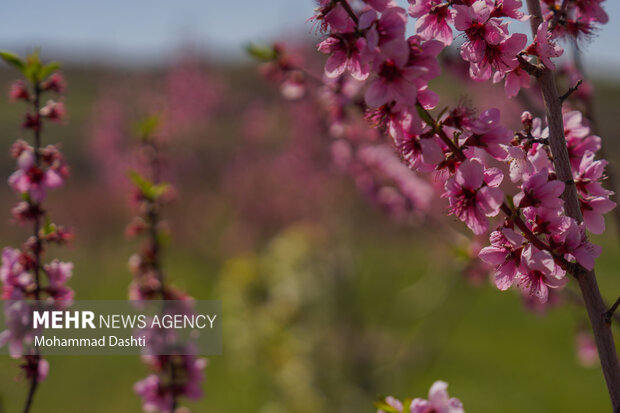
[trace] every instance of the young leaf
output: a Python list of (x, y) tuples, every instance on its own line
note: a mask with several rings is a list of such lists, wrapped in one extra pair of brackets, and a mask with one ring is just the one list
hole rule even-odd
[(429, 115), (427, 111), (419, 104), (416, 104), (416, 108), (419, 115), (422, 120), (429, 126), (433, 128), (436, 126), (433, 120)]
[(16, 68), (22, 72), (23, 74), (25, 71), (25, 64), (20, 57), (13, 53), (8, 51), (0, 51), (0, 58), (6, 62), (8, 64)]
[(136, 171), (131, 170), (128, 173), (130, 179), (133, 183), (140, 191), (143, 195), (148, 197), (150, 192), (152, 191), (153, 184), (149, 181), (144, 178)]
[(378, 401), (373, 403), (376, 408), (388, 413), (399, 413), (399, 411), (395, 408), (389, 405), (383, 401)]
[(59, 62), (51, 62), (41, 68), (38, 75), (39, 79), (44, 80), (49, 77), (49, 76), (55, 72), (60, 69), (61, 66)]
[(260, 61), (265, 62), (269, 62), (275, 60), (277, 57), (277, 52), (272, 48), (274, 47), (260, 46), (252, 43), (248, 43), (245, 48), (248, 54), (254, 58)]
[(156, 131), (159, 125), (160, 121), (158, 116), (152, 115), (136, 123), (135, 128), (136, 134), (139, 138), (143, 140), (147, 140), (152, 137), (152, 136)]

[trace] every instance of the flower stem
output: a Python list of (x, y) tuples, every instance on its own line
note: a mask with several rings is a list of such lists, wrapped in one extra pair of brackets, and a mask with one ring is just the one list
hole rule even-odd
[[(35, 374), (32, 379), (30, 385), (28, 394), (25, 406), (24, 405), (23, 413), (29, 413), (31, 407), (34, 399), (34, 395), (38, 386), (38, 380), (36, 379), (37, 373), (36, 371)], [(37, 358), (37, 365), (38, 363), (38, 356)]]
[[(614, 412), (620, 412), (620, 368), (614, 342), (611, 326), (605, 319), (606, 308), (599, 290), (594, 270), (575, 273), (587, 309), (607, 386)], [(584, 220), (580, 209), (578, 197), (573, 179), (564, 132), (561, 101), (557, 89), (553, 73), (545, 68), (542, 74), (537, 79), (543, 96), (550, 133), (549, 139), (555, 169), (559, 179), (567, 184), (563, 196), (567, 215), (580, 222)], [(539, 0), (527, 0), (528, 9), (531, 15), (530, 22), (533, 35), (535, 36), (539, 25), (542, 21), (542, 14)]]
[[(35, 291), (34, 289), (35, 300), (39, 300), (41, 288), (40, 277), (42, 242), (40, 236), (41, 218), (39, 214), (35, 215), (33, 229), (33, 236), (35, 240), (33, 254), (34, 252), (34, 263)], [(35, 347), (36, 354), (35, 363), (32, 369), (29, 390), (25, 406), (23, 412), (28, 413), (32, 405), (35, 393), (38, 387), (38, 373), (40, 358), (38, 348)], [(36, 167), (40, 167), (41, 129), (42, 125), (39, 119), (38, 125), (34, 130), (34, 147), (35, 163)], [(33, 102), (34, 116), (38, 118), (40, 115), (40, 104), (41, 88), (39, 83), (35, 81), (34, 88), (34, 97)], [(34, 201), (30, 200), (31, 204)]]

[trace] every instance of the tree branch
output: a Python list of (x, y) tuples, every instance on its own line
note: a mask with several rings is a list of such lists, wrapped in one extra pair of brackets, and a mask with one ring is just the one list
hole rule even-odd
[[(611, 400), (614, 412), (620, 412), (620, 368), (610, 324), (606, 322), (605, 317), (606, 309), (598, 287), (594, 271), (588, 271), (576, 276), (588, 313), (608, 390)], [(541, 89), (546, 109), (550, 133), (549, 137), (554, 166), (560, 180), (566, 182), (573, 180), (564, 131), (561, 103), (552, 72), (547, 69), (543, 69), (543, 73), (537, 79)], [(575, 219), (579, 222), (583, 220), (575, 185), (566, 185), (563, 196), (567, 215)], [(539, 0), (527, 0), (527, 5), (531, 16), (530, 20), (532, 33), (535, 37), (539, 25), (542, 21), (542, 14)]]

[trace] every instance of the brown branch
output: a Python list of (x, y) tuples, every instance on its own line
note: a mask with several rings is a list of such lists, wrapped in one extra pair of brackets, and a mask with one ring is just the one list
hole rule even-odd
[[(620, 366), (615, 348), (614, 340), (610, 324), (606, 322), (605, 317), (606, 309), (598, 286), (594, 271), (588, 271), (576, 275), (587, 310), (591, 324), (604, 375), (614, 412), (620, 412)], [(573, 180), (566, 141), (565, 139), (561, 104), (552, 71), (544, 69), (542, 74), (538, 79), (546, 109), (550, 134), (549, 138), (555, 170), (560, 180), (566, 182)], [(567, 215), (580, 222), (583, 220), (575, 185), (566, 185), (563, 196)], [(542, 21), (542, 14), (539, 0), (527, 0), (527, 5), (531, 16), (530, 20), (532, 33), (535, 37), (539, 25)]]
[[(33, 235), (35, 241), (33, 246), (34, 262), (34, 277), (35, 287), (34, 291), (35, 301), (40, 299), (41, 284), (40, 276), (41, 270), (41, 261), (42, 241), (40, 236), (41, 222), (41, 215), (37, 213), (34, 218)], [(40, 148), (41, 146), (41, 133), (42, 123), (40, 117), (40, 103), (42, 90), (38, 80), (33, 84), (34, 96), (32, 103), (35, 118), (37, 119), (38, 124), (34, 129), (34, 142), (33, 146), (35, 161), (35, 166), (39, 169), (41, 162)], [(39, 349), (35, 346), (36, 353), (34, 367), (32, 367), (32, 372), (29, 389), (23, 412), (28, 413), (32, 405), (36, 391), (38, 387), (38, 371), (40, 360)], [(41, 211), (40, 205), (32, 200), (28, 201)]]
[(355, 23), (356, 25), (360, 22), (359, 21), (357, 16), (349, 4), (347, 0), (337, 0), (343, 7), (347, 13)]
[(615, 312), (620, 304), (620, 296), (616, 301), (611, 307), (605, 314), (605, 318), (608, 323), (611, 323), (612, 319), (614, 316)]
[(572, 94), (576, 91), (583, 82), (582, 78), (581, 80), (580, 78), (576, 83), (576, 84), (569, 88), (564, 94), (559, 97), (561, 103), (562, 103)]

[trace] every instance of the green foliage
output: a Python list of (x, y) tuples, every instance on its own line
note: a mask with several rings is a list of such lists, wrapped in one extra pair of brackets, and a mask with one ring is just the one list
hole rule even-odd
[(150, 200), (157, 200), (167, 192), (169, 188), (169, 184), (163, 183), (156, 184), (140, 175), (137, 171), (129, 171), (128, 175), (133, 184), (139, 189), (142, 195), (146, 198)]
[(47, 78), (55, 72), (57, 71), (61, 68), (61, 64), (58, 62), (51, 62), (41, 67), (38, 77), (39, 77), (39, 79), (43, 80)]
[(18, 55), (8, 51), (0, 51), (0, 58), (13, 67), (17, 69), (34, 85), (46, 79), (55, 72), (60, 69), (61, 65), (57, 62), (52, 62), (45, 65), (41, 62), (38, 49), (35, 49), (35, 51), (26, 57), (25, 61), (20, 57)]
[(416, 104), (416, 109), (421, 119), (428, 125), (434, 129), (436, 126), (434, 121), (430, 116), (426, 110), (419, 104)]
[(22, 59), (17, 55), (11, 52), (7, 51), (0, 51), (0, 58), (5, 61), (8, 65), (12, 66), (21, 71), (19, 72), (25, 73), (25, 70), (26, 66)]
[(135, 133), (138, 138), (143, 141), (149, 141), (153, 136), (156, 132), (159, 127), (160, 123), (160, 117), (156, 115), (151, 115), (137, 122), (134, 126)]
[(267, 46), (263, 46), (257, 45), (253, 43), (248, 43), (245, 47), (246, 52), (252, 57), (258, 60), (263, 62), (267, 62), (274, 61), (278, 57), (278, 53), (273, 47)]

